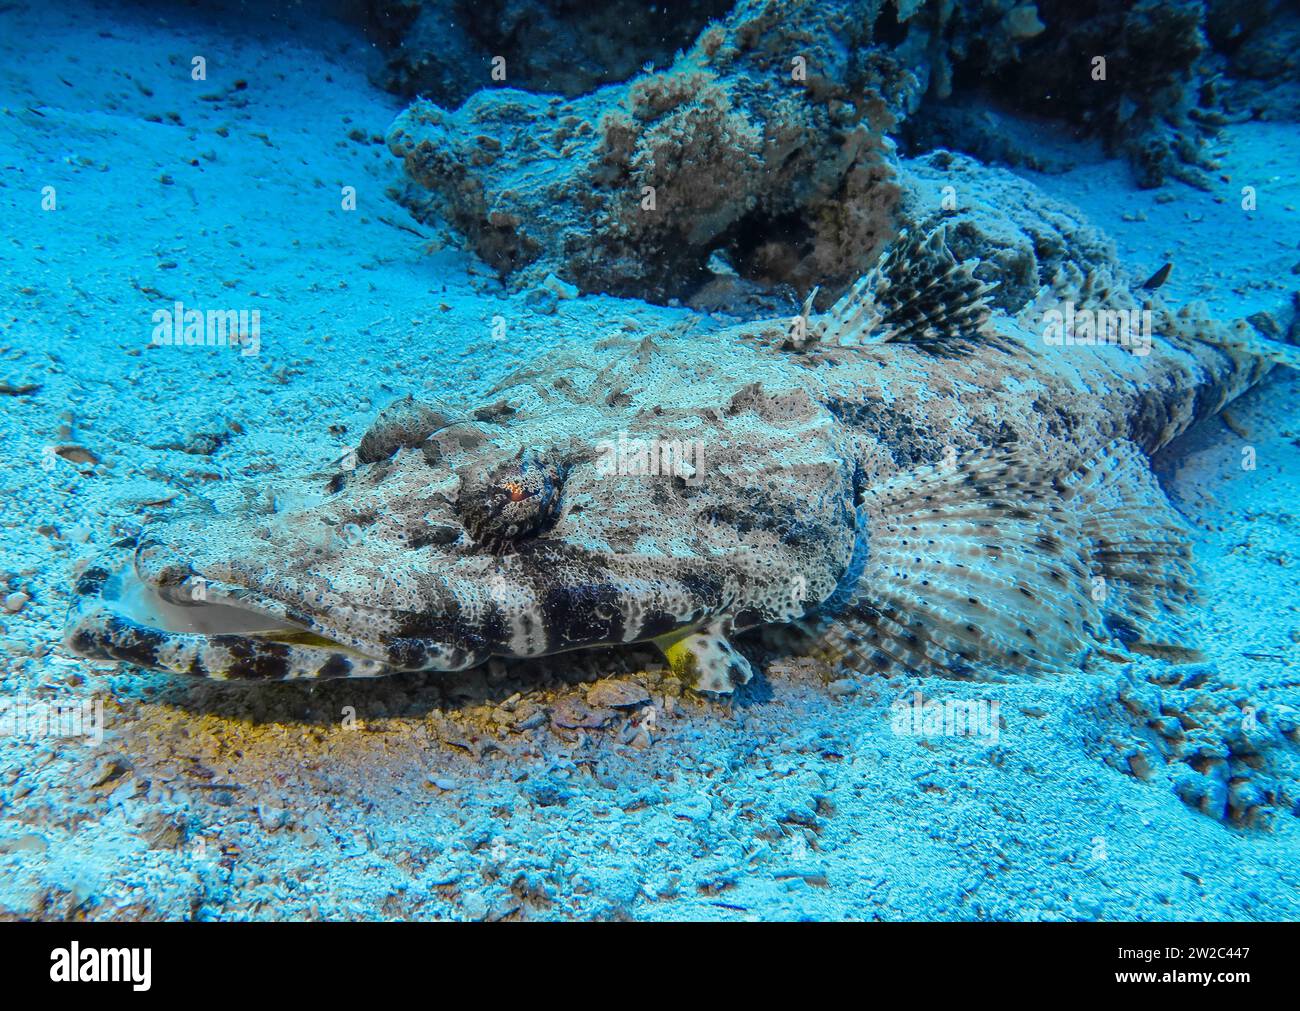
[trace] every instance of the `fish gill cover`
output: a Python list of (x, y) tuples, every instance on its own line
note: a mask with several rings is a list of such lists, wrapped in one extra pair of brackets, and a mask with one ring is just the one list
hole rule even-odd
[(376, 0), (309, 4), (6, 4), (0, 12), (1, 399), (7, 459), (0, 564), (0, 916), (11, 919), (748, 919), (1295, 920), (1300, 822), (1300, 730), (1296, 411), (1300, 13), (1284, 2), (869, 0), (614, 3)]

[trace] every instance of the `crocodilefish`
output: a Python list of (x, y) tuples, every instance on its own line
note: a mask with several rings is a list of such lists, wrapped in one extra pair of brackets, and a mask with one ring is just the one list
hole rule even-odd
[[(1161, 625), (1189, 602), (1194, 586), (1187, 529), (1148, 467), (1151, 454), (1261, 380), (1275, 364), (1297, 367), (1299, 349), (1266, 339), (1247, 323), (1221, 324), (1193, 305), (1173, 311), (1151, 285), (1130, 285), (1106, 272), (1065, 269), (1016, 315), (994, 308), (976, 261), (957, 262), (942, 231), (898, 238), (876, 266), (825, 312), (815, 312), (811, 295), (796, 317), (741, 324), (702, 337), (679, 332), (609, 336), (574, 356), (555, 352), (507, 378), (473, 411), (457, 414), (408, 396), (382, 410), (347, 463), (231, 514), (191, 514), (149, 527), (84, 568), (76, 580), (65, 644), (76, 653), (200, 677), (235, 680), (359, 677), (467, 668), (495, 657), (531, 658), (573, 650), (653, 641), (680, 675), (705, 692), (729, 693), (753, 674), (736, 636), (763, 627), (795, 628), (813, 651), (861, 670), (901, 670), (961, 677), (1077, 670), (1095, 653), (1159, 652)], [(1132, 333), (1101, 324), (1118, 317), (1139, 324)]]

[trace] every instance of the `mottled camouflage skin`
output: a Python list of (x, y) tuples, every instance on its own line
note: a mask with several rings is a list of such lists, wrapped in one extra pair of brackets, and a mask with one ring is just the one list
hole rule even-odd
[[(588, 646), (646, 640), (709, 625), (724, 635), (763, 624), (790, 621), (850, 592), (871, 538), (855, 506), (865, 488), (919, 465), (1004, 445), (1048, 470), (1085, 458), (1120, 437), (1151, 453), (1246, 389), (1268, 370), (1261, 360), (1202, 342), (1223, 329), (1191, 314), (1172, 315), (1147, 294), (1156, 333), (1149, 356), (1116, 346), (1048, 347), (1037, 315), (1058, 296), (1127, 307), (1134, 296), (1102, 279), (1062, 279), (1057, 293), (1015, 319), (999, 315), (938, 347), (905, 342), (871, 343), (871, 326), (862, 326), (850, 347), (814, 336), (791, 344), (789, 320), (740, 325), (722, 333), (607, 340), (576, 357), (553, 355), (499, 386), (484, 409), (458, 420), (409, 402), (385, 413), (362, 445), (359, 466), (330, 482), (304, 482), (301, 507), (175, 522), (146, 532), (130, 559), (139, 580), (184, 605), (201, 577), (208, 602), (225, 601), (265, 616), (267, 628), (291, 625), (320, 637), (160, 632), (103, 605), (108, 565), (94, 565), (82, 575), (67, 640), (75, 651), (191, 674), (235, 678), (371, 676), (400, 670), (465, 668), (495, 655), (529, 657)], [(606, 473), (619, 441), (689, 445), (697, 465), (666, 474)]]

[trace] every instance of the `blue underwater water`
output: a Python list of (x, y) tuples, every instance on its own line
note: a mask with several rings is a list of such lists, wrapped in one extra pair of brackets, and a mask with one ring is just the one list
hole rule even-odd
[[(239, 634), (275, 625), (277, 649), (227, 661), (253, 684), (161, 671), (162, 639), (114, 657), (74, 646), (75, 616), (102, 598), (146, 627), (182, 620), (133, 584), (155, 531), (188, 523), (200, 551), (234, 542), (247, 569), (285, 565), (272, 544), (236, 539), (237, 515), (289, 513), (415, 452), (456, 418), (480, 433), (520, 409), (508, 375), (541, 387), (559, 366), (600, 370), (619, 341), (646, 354), (746, 325), (777, 346), (871, 270), (898, 234), (944, 233), (1008, 319), (1046, 287), (1104, 277), (1210, 320), (1243, 320), (1252, 346), (1300, 351), (1300, 12), (1285, 2), (1036, 3), (827, 1), (770, 10), (756, 0), (585, 5), (444, 2), (0, 3), (0, 417), (7, 465), (0, 470), (0, 918), (107, 920), (1294, 920), (1300, 913), (1300, 436), (1297, 371), (1265, 357), (1235, 396), (1150, 461), (1191, 538), (1196, 591), (1167, 654), (1127, 651), (1121, 628), (1106, 661), (992, 678), (826, 662), (760, 633), (736, 640), (755, 676), (732, 695), (696, 692), (651, 644), (340, 680), (277, 681), (285, 644), (323, 649), (333, 672), (366, 670), (363, 646), (333, 651), (282, 614), (240, 612)], [(516, 477), (483, 491), (498, 555), (481, 551), (483, 580), (564, 504), (564, 470), (521, 456)], [(709, 410), (721, 427), (738, 412), (706, 401), (704, 378), (668, 389), (656, 411)], [(432, 413), (391, 415), (382, 448), (362, 440), (382, 410), (410, 395)], [(302, 563), (366, 539), (343, 524), (291, 560)], [(738, 344), (724, 380), (746, 379), (771, 348)], [(584, 411), (615, 410), (642, 391), (605, 386)], [(745, 504), (762, 521), (767, 478), (756, 468)], [(834, 600), (847, 600), (868, 550), (862, 541)], [(1047, 634), (1052, 616), (1024, 605), (1023, 621)], [(374, 599), (339, 581), (340, 608)]]

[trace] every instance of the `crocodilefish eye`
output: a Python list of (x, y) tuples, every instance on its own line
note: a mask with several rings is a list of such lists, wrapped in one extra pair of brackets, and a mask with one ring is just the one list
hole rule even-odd
[(497, 554), (505, 553), (521, 540), (536, 534), (553, 521), (558, 512), (562, 479), (561, 469), (529, 455), (518, 460), (468, 475), (463, 482), (457, 505), (466, 530), (477, 544)]

